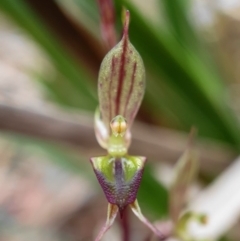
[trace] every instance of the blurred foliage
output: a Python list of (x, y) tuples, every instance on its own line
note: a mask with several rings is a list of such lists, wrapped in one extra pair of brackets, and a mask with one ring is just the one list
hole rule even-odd
[(171, 220), (175, 223), (177, 223), (181, 213), (187, 203), (187, 194), (190, 187), (196, 178), (199, 170), (199, 163), (198, 156), (196, 152), (193, 147), (189, 144), (182, 156), (178, 160), (174, 169), (175, 174), (169, 191), (169, 213)]
[[(145, 63), (147, 71), (147, 89), (141, 113), (143, 119), (151, 120), (155, 123), (188, 131), (193, 124), (199, 131), (199, 135), (227, 143), (237, 148), (240, 146), (239, 124), (235, 115), (228, 106), (225, 99), (227, 86), (220, 75), (211, 57), (205, 50), (203, 41), (188, 19), (188, 0), (162, 0), (158, 10), (160, 15), (160, 7), (164, 10), (167, 26), (164, 30), (159, 26), (153, 26), (137, 7), (127, 0), (115, 0), (117, 16), (117, 24), (120, 36), (121, 13), (123, 5), (131, 11), (130, 38), (132, 43), (140, 53)], [(39, 14), (28, 5), (28, 1), (20, 0), (0, 0), (0, 10), (4, 12), (29, 34), (49, 56), (56, 68), (57, 74), (54, 80), (49, 80), (47, 74), (40, 79), (56, 102), (63, 105), (86, 110), (93, 111), (97, 104), (96, 86), (97, 78), (93, 79), (91, 71), (80, 65), (68, 51), (58, 38), (47, 26)], [(167, 192), (153, 177), (148, 166), (139, 193), (139, 199), (142, 206), (150, 208), (158, 216), (166, 215), (168, 207)], [(70, 0), (71, 6), (86, 13), (85, 23), (83, 24), (68, 13), (68, 17), (77, 24), (86, 26), (87, 17), (98, 26), (99, 16), (96, 0)], [(60, 0), (56, 2), (61, 9), (67, 2)], [(56, 152), (52, 155), (61, 162), (62, 158)], [(47, 153), (52, 151), (45, 146)], [(148, 116), (144, 116), (146, 112)]]
[[(148, 114), (154, 118), (155, 123), (161, 122), (166, 125), (171, 122), (171, 127), (177, 127), (188, 131), (193, 124), (199, 129), (200, 136), (211, 137), (239, 147), (240, 139), (238, 132), (238, 123), (235, 116), (228, 107), (225, 99), (226, 93), (226, 86), (217, 71), (215, 65), (206, 52), (198, 35), (188, 19), (188, 1), (161, 1), (161, 6), (166, 16), (168, 31), (163, 30), (158, 26), (152, 26), (136, 7), (129, 1), (115, 0), (117, 12), (117, 22), (120, 23), (122, 6), (131, 10), (130, 39), (142, 56), (146, 64), (148, 77), (147, 81), (148, 85), (144, 106)], [(90, 75), (84, 67), (77, 64), (75, 60), (59, 42), (57, 38), (44, 23), (42, 19), (23, 1), (3, 0), (0, 4), (1, 9), (8, 14), (22, 27), (31, 34), (34, 38), (50, 56), (59, 73), (55, 81), (43, 81), (43, 83), (61, 104), (67, 105), (92, 111), (96, 105), (96, 89)], [(87, 13), (89, 17), (98, 25), (99, 14), (95, 0), (87, 1), (75, 0), (70, 2)]]
[(150, 214), (154, 219), (161, 217), (167, 217), (168, 211), (168, 198), (167, 191), (164, 186), (162, 186), (156, 178), (152, 175), (153, 171), (150, 165), (146, 164), (144, 169), (144, 173), (138, 193), (138, 200), (141, 207), (143, 209), (145, 213)]
[[(171, 33), (165, 34), (160, 31), (155, 31), (132, 5), (127, 1), (123, 3), (130, 9), (132, 17), (131, 26), (130, 30), (132, 42), (139, 51), (143, 58), (149, 71), (153, 72), (158, 77), (158, 81), (155, 83), (154, 88), (157, 98), (153, 99), (152, 90), (147, 89), (146, 99), (152, 102), (163, 102), (176, 116), (182, 128), (188, 131), (191, 125), (197, 126), (200, 135), (223, 140), (237, 146), (239, 145), (239, 137), (236, 131), (238, 124), (233, 113), (231, 113), (223, 97), (226, 95), (224, 84), (214, 69), (205, 58), (197, 53), (203, 51), (200, 44), (198, 51), (197, 50), (182, 39), (178, 38), (175, 33)], [(166, 89), (167, 93), (163, 100), (159, 99), (159, 94), (166, 90), (162, 89), (162, 82)], [(156, 105), (154, 111), (162, 114), (161, 108)], [(172, 1), (168, 1), (168, 5), (174, 5)], [(132, 33), (131, 29), (135, 29)]]
[(94, 175), (89, 167), (88, 163), (80, 156), (78, 156), (68, 149), (69, 148), (59, 147), (58, 145), (41, 140), (30, 137), (13, 134), (2, 134), (1, 137), (5, 140), (9, 142), (17, 150), (21, 152), (25, 152), (29, 154), (34, 154), (38, 156), (41, 156), (43, 160), (50, 160), (65, 170), (80, 174), (90, 180), (94, 180), (95, 184), (95, 179)]
[[(56, 67), (59, 73), (57, 81), (43, 81), (44, 85), (52, 92), (53, 96), (57, 96), (57, 98), (61, 103), (68, 104), (74, 104), (71, 100), (73, 96), (77, 96), (76, 101), (75, 107), (77, 107), (89, 110), (94, 110), (97, 103), (97, 98), (91, 93), (90, 86), (90, 77), (84, 68), (84, 67), (79, 66), (69, 53), (63, 48), (59, 42), (56, 36), (49, 32), (49, 30), (38, 17), (25, 2), (21, 0), (19, 1), (4, 1), (6, 0), (0, 2), (0, 8), (11, 17), (14, 21), (31, 35), (34, 39), (46, 52), (49, 56)], [(64, 89), (67, 92), (68, 96), (64, 93)]]

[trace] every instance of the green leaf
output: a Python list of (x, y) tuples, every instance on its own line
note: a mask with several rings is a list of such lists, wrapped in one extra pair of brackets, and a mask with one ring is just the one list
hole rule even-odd
[(145, 165), (144, 172), (139, 190), (137, 198), (138, 198), (140, 206), (141, 206), (143, 213), (150, 213), (153, 217), (154, 218), (166, 217), (168, 213), (168, 193), (166, 189), (159, 183), (153, 175), (153, 173), (152, 169), (149, 165)]
[[(21, 0), (17, 1), (11, 0), (2, 0), (0, 3), (0, 10), (4, 11), (9, 16), (20, 26), (28, 32), (34, 39), (46, 52), (49, 56), (59, 72), (63, 75), (66, 80), (77, 90), (79, 94), (78, 101), (83, 109), (94, 110), (97, 103), (96, 98), (96, 94), (92, 91), (93, 87), (90, 85), (91, 81), (89, 76), (84, 67), (77, 65), (75, 61), (59, 43), (59, 41), (49, 31), (38, 18), (31, 9), (27, 6), (25, 2)], [(56, 80), (55, 85), (58, 84)], [(70, 95), (72, 93), (67, 93)]]
[(159, 6), (161, 9), (162, 7), (165, 14), (168, 29), (182, 44), (190, 46), (199, 49), (199, 40), (193, 27), (191, 23), (188, 15), (190, 11), (189, 5), (189, 0), (160, 0), (162, 1), (158, 1)]

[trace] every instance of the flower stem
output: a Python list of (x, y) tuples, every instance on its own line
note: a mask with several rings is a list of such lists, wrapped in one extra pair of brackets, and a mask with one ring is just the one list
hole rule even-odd
[(127, 207), (126, 210), (124, 210), (123, 218), (120, 220), (122, 229), (122, 240), (125, 241), (130, 241), (130, 231), (129, 227), (130, 229), (129, 211)]

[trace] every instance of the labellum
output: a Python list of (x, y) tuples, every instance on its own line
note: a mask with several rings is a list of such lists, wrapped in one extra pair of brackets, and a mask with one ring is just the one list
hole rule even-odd
[(91, 161), (94, 168), (94, 171), (101, 186), (109, 203), (117, 205), (119, 209), (121, 216), (123, 215), (123, 212), (127, 205), (133, 203), (136, 199), (137, 192), (139, 187), (143, 172), (143, 169), (145, 161), (144, 157), (129, 156), (119, 157), (115, 157), (108, 156), (102, 157), (92, 158)]

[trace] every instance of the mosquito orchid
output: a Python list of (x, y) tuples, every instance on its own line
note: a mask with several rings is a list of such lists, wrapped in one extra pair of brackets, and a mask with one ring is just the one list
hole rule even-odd
[(145, 90), (145, 70), (142, 58), (129, 40), (128, 30), (129, 30), (130, 13), (126, 10), (122, 39), (117, 45), (110, 50), (103, 60), (100, 68), (98, 80), (98, 85), (99, 107), (96, 112), (95, 119), (95, 129), (96, 137), (100, 145), (107, 150), (108, 154), (105, 156), (91, 158), (92, 165), (97, 178), (102, 188), (108, 202), (107, 221), (95, 240), (99, 241), (107, 230), (110, 228), (119, 211), (121, 218), (126, 207), (130, 206), (135, 215), (146, 225), (153, 231), (160, 240), (164, 240), (165, 236), (143, 216), (136, 197), (143, 173), (146, 157), (128, 155), (128, 150), (131, 140), (131, 134), (130, 130), (143, 98)]

